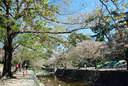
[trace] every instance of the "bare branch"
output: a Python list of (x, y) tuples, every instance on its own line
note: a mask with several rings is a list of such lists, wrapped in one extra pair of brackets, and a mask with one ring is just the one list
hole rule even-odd
[(41, 15), (44, 19), (54, 22), (64, 24), (74, 25), (77, 24), (83, 24), (85, 22), (77, 23), (69, 23), (57, 21), (55, 21), (52, 19), (47, 18), (47, 17)]
[(109, 13), (110, 15), (111, 13), (108, 8), (106, 4), (101, 0), (99, 0), (105, 7)]
[(58, 14), (61, 15), (71, 15), (76, 13), (86, 8), (84, 7), (76, 11), (70, 13), (64, 14)]
[[(101, 0), (99, 0), (105, 7), (110, 15), (111, 15), (111, 13), (108, 8), (106, 4)], [(115, 24), (115, 21), (113, 17), (111, 16), (112, 19)]]
[(21, 31), (13, 32), (12, 35), (20, 34), (29, 33), (41, 33), (45, 34), (43, 33), (56, 34), (69, 34), (75, 31), (76, 31), (89, 28), (90, 27), (82, 27), (84, 28), (80, 28), (68, 31), (62, 32), (50, 32), (44, 31), (46, 32), (38, 31)]
[(119, 10), (121, 13), (122, 13), (121, 10), (120, 11), (119, 8), (116, 3), (112, 0), (111, 0), (113, 4), (114, 4), (118, 11)]

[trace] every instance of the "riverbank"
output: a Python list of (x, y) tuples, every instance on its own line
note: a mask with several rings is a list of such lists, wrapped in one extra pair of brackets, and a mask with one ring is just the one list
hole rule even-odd
[[(56, 69), (52, 68), (41, 68), (50, 72), (55, 72), (55, 74), (54, 75), (59, 78), (64, 78), (69, 80), (73, 80), (75, 82), (79, 81), (82, 82), (87, 82), (95, 86), (95, 85), (98, 86), (128, 86), (127, 84), (128, 82), (128, 70), (125, 69), (127, 68), (119, 68), (103, 69), (99, 69), (89, 68), (75, 69), (57, 68), (59, 69), (55, 68)], [(39, 74), (39, 76), (43, 75), (43, 76), (46, 74)], [(46, 75), (48, 76), (47, 73)], [(50, 77), (50, 74), (49, 75)]]
[(38, 79), (37, 78), (34, 72), (32, 71), (34, 70), (27, 70), (27, 73), (25, 70), (23, 75), (23, 71), (19, 72), (17, 72), (14, 74), (14, 78), (8, 79), (1, 79), (0, 82), (0, 86), (44, 86), (43, 84), (41, 85), (39, 85)]
[(123, 69), (117, 69), (119, 70), (115, 69), (96, 69), (98, 70), (94, 69), (57, 69), (55, 73), (56, 76), (59, 77), (70, 79), (76, 81), (90, 82), (91, 83), (97, 84), (97, 86), (128, 86), (127, 84), (128, 82), (128, 71)]

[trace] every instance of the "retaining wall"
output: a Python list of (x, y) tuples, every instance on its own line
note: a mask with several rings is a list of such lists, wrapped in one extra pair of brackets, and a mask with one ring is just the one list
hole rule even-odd
[(108, 71), (93, 70), (85, 70), (69, 69), (57, 69), (57, 72), (56, 70), (55, 74), (57, 77), (61, 77), (70, 79), (80, 81), (84, 81), (91, 82), (97, 84), (99, 84), (105, 86), (128, 86), (128, 71), (124, 70), (108, 70), (110, 71), (106, 70)]

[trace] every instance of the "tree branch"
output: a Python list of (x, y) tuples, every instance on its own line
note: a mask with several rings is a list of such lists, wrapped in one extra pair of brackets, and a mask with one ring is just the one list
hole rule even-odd
[(24, 15), (24, 10), (27, 8), (23, 9), (23, 10), (20, 14), (19, 11), (21, 7), (25, 0), (22, 0), (22, 1), (19, 5), (18, 2), (19, 4), (18, 0), (17, 1), (17, 15), (16, 13), (15, 18), (16, 20), (20, 18)]
[[(2, 8), (3, 8), (3, 12), (6, 13), (4, 12), (5, 11), (6, 11), (6, 9), (3, 5), (2, 7), (2, 3), (0, 3)], [(13, 16), (10, 12), (9, 15), (13, 17)]]
[(17, 45), (16, 46), (13, 50), (14, 52), (15, 50), (20, 44), (20, 43)]
[(66, 43), (69, 43), (65, 41), (63, 41), (61, 40), (51, 36), (48, 37), (55, 40), (56, 40), (63, 44), (67, 47)]
[(117, 11), (118, 9), (122, 14), (121, 10), (119, 10), (119, 6), (118, 8), (117, 4), (112, 0), (111, 1), (115, 6), (117, 9)]
[(22, 44), (21, 45), (25, 47), (26, 47), (35, 51), (37, 51), (37, 50), (29, 46)]
[[(56, 19), (56, 21), (52, 19), (46, 17), (39, 12), (37, 12), (38, 14), (39, 15), (45, 19), (49, 21), (50, 21), (63, 24), (75, 25), (76, 24), (83, 24), (85, 22), (77, 23), (69, 23), (58, 21)], [(36, 5), (34, 2), (35, 8), (35, 10), (37, 10)], [(82, 9), (83, 9), (83, 8), (82, 7)], [(78, 11), (79, 11), (79, 10), (78, 9)]]
[(0, 2), (2, 9), (3, 7), (4, 11), (6, 11), (5, 7), (1, 5), (3, 4), (1, 3)]
[(27, 33), (41, 33), (45, 34), (43, 33), (56, 34), (69, 34), (75, 31), (76, 31), (89, 28), (90, 27), (82, 27), (84, 28), (80, 28), (68, 31), (62, 32), (49, 32), (45, 31), (47, 32), (37, 31), (20, 31), (14, 32), (10, 35), (22, 34)]
[(106, 4), (101, 0), (99, 0), (105, 7), (109, 13), (110, 15), (111, 13), (108, 8)]
[(47, 18), (47, 17), (41, 15), (44, 19), (54, 22), (64, 24), (74, 25), (77, 24), (83, 24), (85, 22), (77, 23), (69, 23), (57, 21), (55, 21), (52, 19)]
[[(111, 15), (111, 13), (108, 8), (106, 4), (101, 0), (99, 0), (105, 7), (109, 13)], [(115, 21), (113, 17), (111, 16), (111, 17), (115, 24)]]
[(87, 7), (84, 7), (76, 11), (70, 13), (64, 14), (58, 14), (61, 15), (71, 15), (76, 13), (86, 8)]
[(1, 0), (5, 6), (6, 6), (6, 0)]
[(21, 13), (20, 12), (18, 16), (17, 14), (14, 18), (15, 20), (16, 18), (16, 20), (20, 18), (24, 15), (24, 11), (23, 10)]

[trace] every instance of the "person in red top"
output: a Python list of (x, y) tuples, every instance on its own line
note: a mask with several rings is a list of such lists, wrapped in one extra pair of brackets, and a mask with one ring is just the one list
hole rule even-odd
[(19, 66), (19, 64), (16, 64), (16, 72), (18, 70)]

